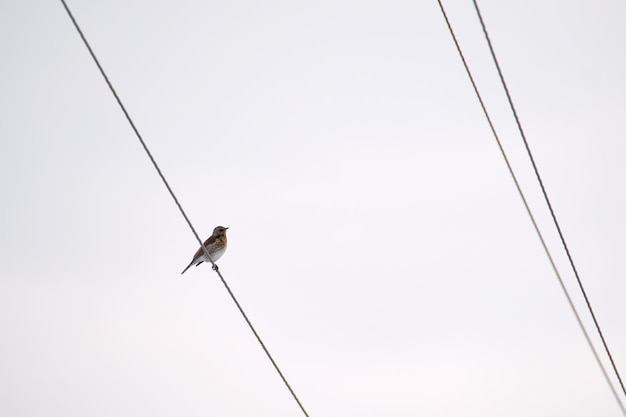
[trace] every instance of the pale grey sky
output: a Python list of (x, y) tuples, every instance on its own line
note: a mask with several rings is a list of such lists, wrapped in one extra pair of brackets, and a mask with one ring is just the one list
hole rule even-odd
[[(311, 416), (621, 416), (619, 410), (570, 311), (501, 158), (455, 50), (436, 1), (175, 2), (67, 0), (71, 8), (162, 169), (203, 239), (219, 224), (229, 227), (229, 249), (219, 262), (221, 270)], [(0, 414), (7, 416), (294, 416), (300, 413), (214, 273), (204, 265), (179, 276), (198, 247), (58, 1), (0, 2), (0, 190), (2, 194), (0, 233)], [(579, 271), (622, 375), (626, 374), (625, 254), (626, 102), (626, 5), (620, 1), (484, 1), (479, 2), (515, 103)], [(444, 1), (491, 114), (563, 275), (594, 339), (598, 343), (540, 196), (470, 1)]]

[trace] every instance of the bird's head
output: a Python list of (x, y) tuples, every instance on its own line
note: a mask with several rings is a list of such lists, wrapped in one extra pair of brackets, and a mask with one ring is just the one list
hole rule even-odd
[(228, 227), (218, 226), (214, 228), (213, 234), (217, 236), (222, 236), (226, 234), (226, 229), (227, 231)]

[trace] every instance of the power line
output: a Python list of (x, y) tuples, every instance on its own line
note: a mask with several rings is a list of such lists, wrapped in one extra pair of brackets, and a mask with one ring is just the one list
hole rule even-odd
[(553, 269), (570, 307), (583, 334), (594, 356), (596, 361), (602, 372), (606, 381), (610, 388), (623, 414), (626, 416), (626, 410), (620, 399), (596, 350), (583, 324), (581, 319), (558, 270), (530, 208), (525, 197), (495, 129), (481, 96), (457, 39), (444, 8), (441, 0), (437, 0), (449, 31), (453, 40), (476, 96), (479, 102), (509, 172), (512, 178), (539, 239)]
[(309, 417), (302, 404), (281, 371), (252, 324), (227, 283), (200, 238), (174, 193), (148, 148), (146, 144), (122, 102), (87, 40), (74, 17), (68, 6), (64, 0), (60, 0), (64, 7), (73, 24), (76, 29), (112, 93), (138, 139), (160, 177), (184, 218), (199, 244), (210, 261), (212, 265), (212, 269), (216, 272), (244, 319), (287, 388), (305, 416)]
[(473, 3), (484, 33), (487, 42), (502, 85), (506, 94), (508, 101), (529, 158), (546, 203), (559, 236), (560, 240), (565, 251), (581, 292), (583, 296), (598, 333), (623, 393), (626, 398), (626, 389), (623, 382), (604, 337), (578, 272), (556, 216), (539, 172), (516, 110), (502, 72), (483, 19), (477, 1), (473, 0)]

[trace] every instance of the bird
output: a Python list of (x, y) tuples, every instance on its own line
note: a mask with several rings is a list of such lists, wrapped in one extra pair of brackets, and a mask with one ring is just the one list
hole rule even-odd
[[(227, 242), (226, 231), (228, 227), (218, 226), (214, 228), (213, 233), (204, 243), (205, 246), (213, 262), (213, 268), (216, 272), (218, 268), (215, 262), (225, 253), (227, 246)], [(189, 265), (182, 271), (181, 275), (183, 274), (193, 265), (197, 266), (204, 262), (210, 262), (209, 258), (205, 254), (202, 247), (200, 247), (193, 257), (193, 258)]]

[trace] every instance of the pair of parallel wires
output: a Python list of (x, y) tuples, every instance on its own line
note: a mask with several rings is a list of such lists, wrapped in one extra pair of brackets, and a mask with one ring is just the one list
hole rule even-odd
[[(138, 139), (161, 179), (199, 244), (212, 265), (236, 306), (290, 393), (304, 415), (308, 417), (307, 412), (265, 345), (214, 262), (159, 167), (105, 72), (74, 17), (65, 0), (60, 0), (78, 33)], [(519, 194), (563, 291), (590, 348), (625, 417), (626, 411), (586, 330), (558, 271), (524, 195), (494, 127), (453, 30), (441, 0), (437, 0), (446, 23), (478, 100)], [(587, 306), (623, 392), (626, 397), (626, 390), (600, 328), (573, 261), (533, 157), (494, 51), (476, 0), (472, 0), (479, 19), (495, 65), (515, 119), (516, 123), (551, 215)]]
[[(624, 416), (626, 417), (626, 409), (608, 374), (572, 300), (554, 261), (518, 181), (492, 122), (457, 39), (441, 0), (437, 0), (447, 26), (474, 91), (503, 158), (543, 248), (578, 324), (609, 387)], [(505, 93), (512, 113), (543, 196), (574, 275), (598, 334), (623, 394), (626, 399), (626, 389), (600, 327), (566, 242), (559, 223), (544, 185), (530, 148), (497, 58), (479, 7), (476, 0), (472, 0), (478, 18), (501, 83)]]

